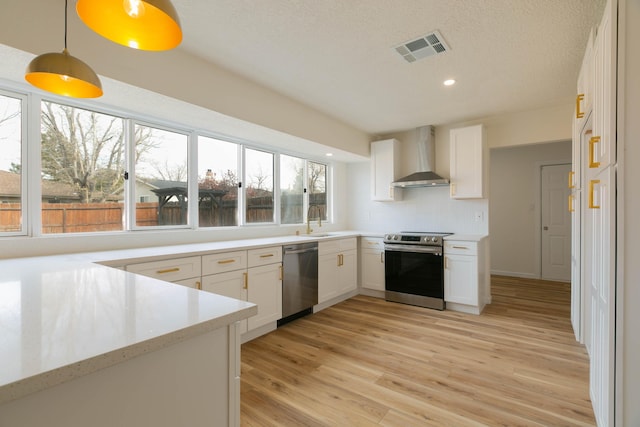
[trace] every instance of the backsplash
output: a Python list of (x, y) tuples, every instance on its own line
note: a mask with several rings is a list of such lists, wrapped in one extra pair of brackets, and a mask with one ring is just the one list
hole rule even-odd
[(399, 190), (403, 192), (402, 201), (393, 202), (374, 202), (370, 200), (370, 170), (368, 162), (347, 164), (347, 180), (350, 190), (348, 200), (348, 229), (382, 232), (402, 231), (440, 231), (467, 234), (488, 234), (488, 199), (455, 200), (449, 197), (449, 187), (420, 188)]

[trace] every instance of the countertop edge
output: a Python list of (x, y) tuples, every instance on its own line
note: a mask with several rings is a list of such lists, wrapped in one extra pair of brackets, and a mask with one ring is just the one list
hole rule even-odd
[(257, 305), (252, 306), (221, 316), (133, 344), (123, 347), (63, 366), (4, 385), (0, 387), (0, 405), (43, 390), (50, 388), (115, 365), (142, 355), (156, 351), (187, 340), (196, 336), (212, 331), (257, 314)]

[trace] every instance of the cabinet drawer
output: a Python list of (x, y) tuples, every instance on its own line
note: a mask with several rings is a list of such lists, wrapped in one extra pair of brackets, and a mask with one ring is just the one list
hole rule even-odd
[(477, 255), (477, 242), (463, 241), (445, 241), (444, 249), (444, 253), (447, 254), (475, 255)]
[(275, 246), (266, 248), (254, 249), (248, 250), (248, 267), (253, 267), (282, 262), (282, 246)]
[(171, 282), (178, 281), (201, 276), (201, 256), (191, 257), (142, 263), (127, 265), (125, 270), (127, 271)]
[(235, 251), (233, 252), (228, 252), (205, 255), (202, 258), (202, 275), (207, 275), (243, 269), (247, 269), (247, 251)]
[(381, 238), (367, 237), (362, 237), (361, 240), (361, 249), (365, 250), (370, 249), (379, 250), (383, 250), (384, 248), (383, 239)]
[(342, 252), (349, 250), (357, 249), (357, 238), (353, 238), (341, 239), (336, 240), (320, 241), (318, 246), (319, 255)]

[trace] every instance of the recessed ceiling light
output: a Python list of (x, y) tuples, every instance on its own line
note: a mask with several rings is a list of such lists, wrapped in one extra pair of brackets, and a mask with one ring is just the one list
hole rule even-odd
[(455, 84), (457, 82), (453, 79), (450, 79), (446, 80), (442, 83), (446, 86), (451, 86)]
[(328, 157), (332, 157), (333, 155), (333, 153), (326, 153), (327, 158)]

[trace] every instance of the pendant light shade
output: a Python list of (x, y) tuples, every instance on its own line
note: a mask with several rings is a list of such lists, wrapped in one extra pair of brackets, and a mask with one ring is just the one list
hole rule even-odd
[(66, 49), (61, 53), (47, 53), (38, 56), (31, 61), (27, 68), (25, 78), (31, 84), (41, 89), (60, 95), (79, 98), (93, 98), (101, 96), (103, 93), (100, 80), (96, 74), (86, 63), (71, 55), (70, 55)]
[(64, 50), (60, 53), (47, 53), (38, 56), (31, 61), (26, 69), (25, 78), (29, 83), (41, 89), (60, 95), (81, 98), (89, 98), (100, 97), (103, 93), (101, 83), (97, 75), (87, 64), (67, 52), (67, 16), (68, 0), (65, 0), (64, 35)]
[(173, 6), (169, 0), (78, 0), (76, 7), (77, 12), (81, 20), (91, 29), (102, 36), (116, 43), (136, 49), (155, 51), (166, 50), (174, 48), (182, 42), (182, 32), (178, 16)]

